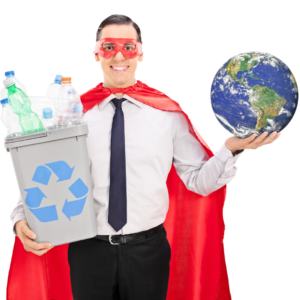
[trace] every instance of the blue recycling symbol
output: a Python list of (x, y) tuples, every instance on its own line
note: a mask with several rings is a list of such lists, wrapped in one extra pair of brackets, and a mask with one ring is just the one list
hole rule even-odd
[[(25, 202), (29, 209), (35, 216), (40, 222), (49, 222), (54, 221), (59, 219), (58, 217), (56, 205), (52, 205), (44, 207), (40, 207), (43, 200), (43, 198), (47, 198), (45, 194), (41, 190), (39, 187), (32, 187), (34, 188), (24, 189), (27, 193), (26, 197)], [(75, 167), (71, 168), (65, 161), (58, 161), (39, 166), (36, 169), (32, 181), (45, 185), (47, 185), (53, 172), (58, 178), (57, 182), (65, 181), (71, 179), (73, 172)], [(71, 201), (65, 200), (64, 205), (62, 209), (63, 214), (71, 221), (71, 217), (79, 216), (82, 212), (86, 201), (88, 192), (88, 188), (79, 177), (68, 189), (73, 194), (76, 199)]]

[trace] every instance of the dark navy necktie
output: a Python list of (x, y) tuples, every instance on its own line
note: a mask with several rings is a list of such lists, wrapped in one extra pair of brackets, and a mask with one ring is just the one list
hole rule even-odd
[(122, 109), (122, 103), (127, 99), (118, 99), (116, 98), (112, 100), (116, 108), (114, 116), (113, 118), (111, 134), (111, 150), (110, 173), (109, 207), (108, 222), (117, 232), (127, 223), (127, 206), (126, 183), (126, 170), (125, 147), (124, 121), (124, 117)]

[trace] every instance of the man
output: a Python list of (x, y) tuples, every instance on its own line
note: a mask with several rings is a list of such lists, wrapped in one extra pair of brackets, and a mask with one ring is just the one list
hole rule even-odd
[[(100, 299), (106, 300), (119, 299), (152, 299), (161, 300), (166, 299), (169, 279), (170, 246), (163, 226), (169, 207), (169, 194), (172, 199), (171, 189), (176, 189), (182, 182), (191, 193), (204, 196), (203, 202), (186, 200), (184, 206), (176, 209), (181, 213), (174, 219), (180, 226), (184, 221), (198, 225), (201, 220), (192, 215), (197, 213), (206, 227), (217, 227), (216, 232), (221, 236), (211, 241), (205, 235), (211, 231), (201, 228), (205, 242), (211, 243), (210, 252), (204, 257), (212, 256), (212, 262), (198, 260), (197, 253), (189, 249), (180, 250), (184, 255), (178, 256), (176, 249), (203, 242), (189, 238), (191, 231), (199, 232), (196, 226), (182, 232), (184, 244), (176, 245), (178, 232), (172, 232), (173, 241), (172, 254), (176, 255), (174, 265), (181, 265), (178, 273), (185, 274), (195, 273), (196, 283), (192, 288), (184, 289), (185, 282), (183, 276), (170, 286), (169, 299), (185, 299), (176, 292), (178, 287), (186, 299), (215, 299), (224, 289), (227, 296), (219, 299), (228, 300), (229, 289), (226, 285), (227, 277), (222, 245), (223, 233), (222, 214), (224, 186), (232, 180), (236, 172), (235, 163), (243, 149), (255, 149), (276, 140), (280, 134), (275, 132), (266, 138), (266, 133), (257, 137), (253, 135), (246, 139), (234, 137), (229, 138), (213, 158), (209, 150), (178, 105), (163, 94), (135, 80), (135, 73), (138, 63), (143, 61), (141, 32), (138, 26), (128, 17), (120, 15), (111, 15), (100, 24), (97, 34), (97, 45), (95, 51), (95, 60), (100, 63), (104, 77), (103, 83), (81, 97), (86, 112), (82, 120), (89, 125), (89, 137), (87, 141), (97, 218), (98, 235), (94, 238), (71, 243), (68, 250), (72, 290), (74, 300)], [(33, 242), (35, 235), (28, 227), (20, 200), (11, 216), (17, 234), (26, 250), (40, 256), (50, 250), (52, 245)], [(181, 180), (169, 187), (175, 169)], [(217, 212), (210, 220), (209, 215), (213, 201), (217, 207)], [(225, 281), (219, 285), (220, 279), (213, 283), (214, 273)], [(188, 267), (179, 261), (184, 260), (191, 254)], [(175, 213), (170, 207), (169, 215)], [(187, 272), (183, 270), (187, 267), (191, 269)], [(185, 193), (184, 189), (176, 193)], [(189, 217), (180, 217), (185, 213)], [(199, 214), (200, 208), (205, 213)]]

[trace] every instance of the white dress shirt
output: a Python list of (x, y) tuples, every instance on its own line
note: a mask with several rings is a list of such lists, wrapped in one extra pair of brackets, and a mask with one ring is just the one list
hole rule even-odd
[[(188, 122), (182, 113), (162, 111), (146, 105), (126, 95), (122, 97), (128, 99), (121, 104), (124, 115), (125, 137), (126, 169), (127, 197), (127, 223), (119, 232), (115, 231), (108, 222), (109, 191), (110, 181), (110, 150), (112, 122), (115, 110), (112, 100), (116, 96), (112, 94), (102, 102), (89, 111), (81, 119), (88, 124), (89, 132), (87, 140), (87, 145), (93, 184), (93, 193), (97, 222), (98, 235), (128, 234), (150, 229), (164, 222), (167, 214), (169, 203), (168, 191), (166, 183), (167, 177), (173, 163), (179, 176), (189, 190), (204, 196), (208, 195), (231, 181), (236, 173), (235, 163), (240, 155), (233, 156), (230, 150), (223, 144), (220, 150), (210, 159), (201, 145), (190, 131)], [(26, 219), (21, 197), (11, 215), (13, 226), (17, 221)]]

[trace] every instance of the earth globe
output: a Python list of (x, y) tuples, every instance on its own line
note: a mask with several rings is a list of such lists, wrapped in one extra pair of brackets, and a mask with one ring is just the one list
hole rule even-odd
[(223, 127), (238, 137), (245, 138), (254, 133), (258, 135), (266, 131), (270, 134), (274, 131), (279, 132), (284, 129), (294, 116), (297, 107), (298, 99), (298, 88), (295, 78), (289, 68), (279, 59), (268, 53), (254, 52), (247, 52), (236, 56), (228, 60), (219, 70), (213, 80), (211, 91), (211, 104), (216, 117)]

